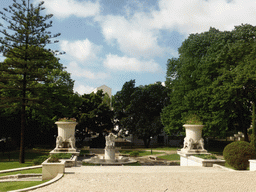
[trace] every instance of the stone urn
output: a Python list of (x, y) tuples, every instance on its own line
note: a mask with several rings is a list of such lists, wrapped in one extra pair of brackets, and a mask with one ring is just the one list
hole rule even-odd
[(186, 132), (186, 136), (184, 139), (183, 147), (181, 150), (182, 153), (189, 154), (198, 154), (207, 153), (207, 152), (204, 148), (204, 140), (202, 137), (202, 130), (204, 126), (205, 125), (200, 125), (184, 124), (183, 127), (185, 128)]
[(58, 135), (56, 139), (56, 148), (50, 153), (60, 153), (60, 152), (64, 153), (68, 153), (70, 152), (75, 154), (77, 151), (75, 145), (75, 128), (78, 123), (76, 122), (72, 122), (58, 121), (54, 123), (57, 124), (58, 130)]

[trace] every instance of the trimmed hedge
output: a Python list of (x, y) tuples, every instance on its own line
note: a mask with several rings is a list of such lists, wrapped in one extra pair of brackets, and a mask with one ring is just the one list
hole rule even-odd
[(238, 170), (246, 170), (249, 165), (249, 159), (254, 159), (256, 156), (255, 150), (254, 146), (249, 143), (245, 141), (237, 141), (229, 144), (224, 148), (223, 154), (224, 158), (228, 164)]

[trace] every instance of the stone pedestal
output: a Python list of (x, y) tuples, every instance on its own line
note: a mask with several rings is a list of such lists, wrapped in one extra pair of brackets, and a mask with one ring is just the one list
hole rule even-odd
[(115, 161), (115, 147), (106, 147), (105, 150), (105, 160), (108, 161)]
[(75, 155), (79, 155), (79, 153), (76, 148), (75, 145), (75, 128), (77, 124), (77, 122), (65, 122), (59, 121), (54, 124), (57, 124), (58, 128), (58, 135), (56, 139), (56, 146), (54, 150), (50, 152), (50, 154), (59, 153), (71, 153)]

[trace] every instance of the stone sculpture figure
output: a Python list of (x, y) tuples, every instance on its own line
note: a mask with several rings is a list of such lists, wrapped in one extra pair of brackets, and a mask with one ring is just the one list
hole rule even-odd
[(56, 139), (56, 148), (58, 148), (62, 147), (63, 140), (61, 136), (58, 136)]
[(188, 150), (192, 149), (193, 143), (194, 143), (192, 138), (188, 139), (186, 136), (184, 139), (184, 146), (183, 144), (184, 148), (184, 149), (188, 149)]
[(69, 144), (69, 145), (71, 148), (75, 148), (75, 137), (74, 136), (70, 136), (68, 140)]
[(117, 136), (112, 133), (111, 133), (107, 136), (105, 136), (106, 142), (106, 147), (114, 148), (115, 146), (115, 139)]
[(197, 148), (197, 149), (201, 149), (204, 150), (204, 140), (205, 139), (201, 138), (198, 143)]

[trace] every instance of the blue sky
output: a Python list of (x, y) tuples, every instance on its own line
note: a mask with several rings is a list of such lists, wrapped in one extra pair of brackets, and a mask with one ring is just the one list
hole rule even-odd
[[(72, 78), (75, 82), (74, 91), (80, 94), (89, 93), (95, 88), (104, 84), (112, 88), (113, 95), (120, 90), (125, 82), (135, 78), (136, 86), (143, 85), (147, 85), (158, 81), (165, 82), (166, 66), (167, 60), (173, 57), (178, 57), (178, 49), (189, 34), (208, 31), (210, 27), (214, 27), (220, 30), (231, 30), (237, 25), (248, 23), (252, 25), (256, 24), (256, 0), (140, 0), (46, 0), (44, 5), (46, 14), (50, 13), (54, 14), (53, 20), (53, 27), (49, 29), (53, 33), (61, 33), (61, 37), (58, 37), (59, 43), (49, 48), (67, 52), (66, 54), (60, 57), (60, 62), (66, 67)], [(0, 0), (0, 9), (8, 6), (12, 4), (12, 0)], [(32, 3), (37, 4), (42, 0), (30, 0)], [(5, 59), (0, 56), (0, 60)]]

